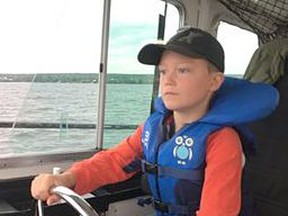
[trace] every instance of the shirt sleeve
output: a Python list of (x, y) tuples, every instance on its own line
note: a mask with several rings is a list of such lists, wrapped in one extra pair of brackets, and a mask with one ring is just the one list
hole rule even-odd
[(132, 163), (136, 159), (141, 157), (142, 151), (141, 139), (142, 131), (142, 125), (136, 129), (134, 134), (128, 137), (124, 140), (114, 147), (108, 150), (104, 150), (95, 154), (95, 155), (88, 159), (76, 163), (68, 170), (75, 175), (76, 179), (76, 184), (74, 188), (75, 191), (80, 194), (84, 194), (92, 191), (100, 187), (105, 185), (114, 183), (128, 179), (136, 173), (135, 171), (129, 172), (124, 171), (124, 167)]
[(242, 146), (237, 132), (231, 128), (226, 127), (209, 135), (206, 154), (206, 159), (205, 178), (202, 193), (199, 212), (197, 212), (197, 216), (236, 216), (239, 214), (241, 203), (241, 187), (242, 165)]

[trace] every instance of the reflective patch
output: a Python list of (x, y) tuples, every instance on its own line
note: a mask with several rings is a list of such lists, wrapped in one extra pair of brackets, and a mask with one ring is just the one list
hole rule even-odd
[(150, 132), (146, 130), (144, 134), (144, 138), (143, 136), (142, 141), (144, 148), (147, 148), (148, 146), (148, 144), (150, 136)]

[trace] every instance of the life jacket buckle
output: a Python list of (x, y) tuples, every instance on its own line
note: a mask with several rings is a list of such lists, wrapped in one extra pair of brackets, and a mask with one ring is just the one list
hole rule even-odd
[(145, 161), (143, 164), (143, 171), (151, 174), (157, 174), (158, 172), (158, 168), (157, 164), (152, 164)]
[(137, 204), (142, 207), (145, 207), (145, 205), (148, 205), (152, 204), (152, 198), (150, 198), (152, 197), (146, 198), (140, 197), (142, 198), (138, 198)]
[(169, 209), (167, 205), (162, 202), (158, 200), (153, 200), (153, 206), (155, 209), (164, 213), (168, 213), (169, 211)]

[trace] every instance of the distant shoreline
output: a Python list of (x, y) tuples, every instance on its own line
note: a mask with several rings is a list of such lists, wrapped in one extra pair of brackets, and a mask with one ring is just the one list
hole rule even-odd
[[(48, 74), (37, 74), (36, 76), (33, 74), (0, 74), (0, 82), (30, 82), (34, 80), (34, 82), (53, 83), (98, 83), (98, 74), (86, 73), (50, 73)], [(153, 84), (154, 76), (153, 74), (107, 74), (107, 83), (112, 84)], [(229, 75), (229, 74), (225, 76), (231, 76), (237, 78), (242, 78), (242, 75)]]
[[(86, 73), (51, 73), (47, 74), (37, 74), (35, 77), (35, 74), (0, 74), (0, 82), (30, 82), (34, 80), (34, 82), (39, 82), (52, 83), (56, 82), (65, 83), (98, 83), (98, 74)], [(107, 83), (112, 83), (119, 84), (123, 83), (128, 84), (153, 84), (153, 74), (107, 74)]]

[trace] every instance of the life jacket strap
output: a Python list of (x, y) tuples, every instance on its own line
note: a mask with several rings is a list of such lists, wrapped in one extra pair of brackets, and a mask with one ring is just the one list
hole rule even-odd
[(141, 164), (142, 172), (150, 174), (153, 174), (161, 176), (168, 176), (175, 177), (175, 178), (188, 180), (195, 181), (203, 181), (204, 179), (204, 171), (203, 169), (193, 170), (188, 170), (171, 167), (165, 166), (158, 166), (160, 165), (150, 163), (144, 160), (142, 160)]
[(195, 216), (196, 214), (197, 209), (195, 207), (191, 206), (192, 207), (188, 206), (175, 204), (166, 204), (158, 200), (154, 200), (153, 199), (152, 204), (154, 208), (154, 209), (164, 213), (174, 214), (179, 215)]

